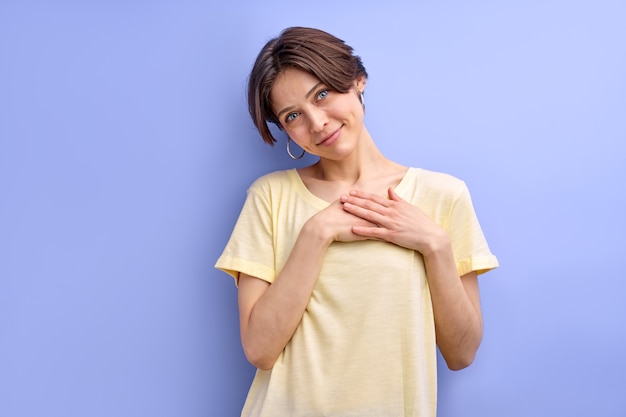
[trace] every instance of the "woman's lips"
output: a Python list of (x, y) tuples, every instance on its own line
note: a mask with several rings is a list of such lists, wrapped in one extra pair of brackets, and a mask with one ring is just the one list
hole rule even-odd
[(342, 126), (323, 139), (322, 141), (318, 143), (318, 146), (326, 146), (330, 145), (335, 142), (340, 135), (343, 126)]

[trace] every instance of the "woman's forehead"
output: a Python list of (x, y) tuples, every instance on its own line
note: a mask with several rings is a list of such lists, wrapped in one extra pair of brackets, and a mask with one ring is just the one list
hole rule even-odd
[(288, 105), (292, 101), (305, 100), (312, 92), (316, 86), (320, 85), (320, 80), (312, 74), (301, 70), (289, 68), (281, 72), (277, 77), (271, 88), (270, 95), (271, 101), (274, 107), (279, 107), (282, 105)]

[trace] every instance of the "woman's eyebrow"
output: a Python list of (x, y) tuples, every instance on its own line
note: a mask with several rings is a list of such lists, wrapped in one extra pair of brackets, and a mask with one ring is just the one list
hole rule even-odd
[[(311, 88), (307, 93), (304, 97), (308, 99), (319, 86), (323, 84), (322, 82), (319, 82)], [(293, 106), (288, 106), (290, 107), (287, 107), (278, 112), (276, 116), (277, 116), (278, 119), (281, 115), (282, 114), (294, 108)]]

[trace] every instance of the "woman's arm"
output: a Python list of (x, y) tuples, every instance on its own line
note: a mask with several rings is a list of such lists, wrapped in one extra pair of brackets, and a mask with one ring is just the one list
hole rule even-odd
[(372, 224), (346, 212), (341, 208), (341, 203), (337, 201), (308, 220), (304, 225), (284, 266), (272, 284), (257, 278), (240, 273), (238, 295), (241, 338), (245, 355), (254, 366), (261, 369), (270, 369), (291, 338), (301, 320), (318, 278), (327, 248), (334, 241), (344, 241), (365, 240), (366, 238), (353, 233), (352, 228), (356, 223), (364, 226)]
[(483, 331), (478, 282), (476, 272), (471, 272), (459, 278), (449, 242), (446, 235), (441, 237), (438, 243), (434, 243), (431, 251), (422, 252), (424, 259), (433, 308), (437, 343), (440, 350), (450, 370), (460, 370), (470, 365), (473, 361), (481, 341)]
[(447, 233), (424, 213), (413, 205), (403, 200), (390, 187), (388, 199), (370, 193), (354, 192), (342, 198), (345, 210), (377, 225), (373, 227), (356, 226), (352, 229), (355, 233), (369, 238), (383, 240), (420, 252), (423, 257), (432, 301), (437, 341), (440, 350), (450, 369), (458, 370), (470, 365), (474, 358), (482, 338), (482, 319), (477, 278), (475, 271), (459, 277), (453, 255), (451, 244)]
[(298, 237), (290, 255), (283, 269), (270, 286), (268, 282), (240, 273), (238, 295), (242, 344), (246, 356), (253, 365), (261, 369), (270, 369), (294, 333), (303, 315), (318, 277), (324, 255), (330, 242), (321, 235), (310, 222), (305, 224)]

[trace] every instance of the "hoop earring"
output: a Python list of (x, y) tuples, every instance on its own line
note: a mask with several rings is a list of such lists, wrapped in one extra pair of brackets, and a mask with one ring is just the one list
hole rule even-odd
[(293, 155), (290, 149), (291, 138), (289, 136), (288, 139), (286, 149), (288, 154), (292, 159), (297, 160), (301, 159), (304, 155), (305, 154), (305, 150), (303, 149), (301, 155), (297, 157)]

